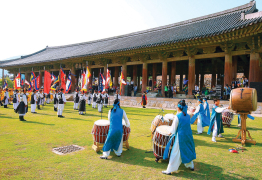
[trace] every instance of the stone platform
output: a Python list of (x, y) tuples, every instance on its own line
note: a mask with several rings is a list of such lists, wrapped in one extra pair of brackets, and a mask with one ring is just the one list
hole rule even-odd
[[(153, 108), (157, 109), (161, 108), (169, 110), (175, 110), (177, 107), (178, 102), (182, 99), (174, 98), (164, 98), (152, 97), (148, 97), (148, 103), (146, 107), (149, 108)], [(125, 96), (121, 96), (121, 106), (130, 107), (142, 107), (141, 104), (141, 97), (135, 97)], [(188, 103), (188, 106), (191, 106), (196, 107), (197, 105), (197, 100), (195, 99), (185, 99), (186, 103)], [(258, 107), (256, 111), (252, 112), (252, 114), (262, 114), (262, 103), (260, 102), (258, 102)], [(222, 99), (219, 103), (225, 107), (228, 107), (229, 105), (229, 101), (223, 100)], [(66, 94), (65, 96), (68, 102), (69, 101), (73, 101), (73, 94)], [(208, 100), (210, 111), (212, 111), (212, 110), (213, 104), (214, 106), (213, 100)], [(110, 105), (112, 105), (113, 104), (114, 98), (115, 97), (111, 96), (109, 97)]]

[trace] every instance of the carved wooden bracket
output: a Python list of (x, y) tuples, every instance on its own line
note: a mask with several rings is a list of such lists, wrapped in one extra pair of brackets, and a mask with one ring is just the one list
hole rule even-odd
[(140, 61), (145, 62), (150, 59), (150, 58), (149, 54), (139, 54), (139, 59)]
[(188, 56), (192, 56), (196, 55), (199, 50), (195, 47), (187, 47), (185, 50), (185, 51)]
[(236, 49), (237, 51), (246, 50), (247, 48), (246, 47), (247, 43), (243, 42), (241, 43), (237, 43), (236, 45)]
[(159, 52), (158, 53), (159, 59), (162, 61), (166, 61), (170, 54), (169, 52), (161, 51)]
[(174, 57), (179, 57), (183, 56), (184, 52), (183, 50), (180, 50), (173, 52), (173, 54)]
[(235, 45), (236, 44), (227, 42), (220, 45), (220, 46), (222, 50), (226, 53), (228, 53), (232, 52), (232, 51), (235, 47)]
[(216, 46), (211, 46), (209, 47), (204, 47), (203, 49), (203, 53), (206, 54), (211, 54), (215, 52), (216, 50)]

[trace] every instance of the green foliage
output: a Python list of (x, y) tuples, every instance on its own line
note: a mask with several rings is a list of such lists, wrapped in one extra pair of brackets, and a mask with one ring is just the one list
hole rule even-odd
[[(160, 111), (156, 109), (129, 108), (123, 107), (126, 112), (131, 124), (131, 135), (129, 140), (130, 150), (123, 149), (122, 157), (118, 157), (112, 152), (108, 160), (102, 160), (98, 157), (101, 156), (102, 152), (97, 153), (92, 149), (93, 141), (91, 131), (95, 121), (101, 119), (101, 114), (90, 106), (87, 107), (87, 114), (83, 116), (79, 115), (77, 111), (73, 110), (73, 103), (67, 103), (64, 110), (63, 114), (66, 118), (58, 118), (51, 104), (46, 106), (36, 114), (27, 113), (25, 117), (26, 122), (19, 121), (18, 116), (13, 111), (10, 105), (8, 109), (0, 108), (0, 179), (200, 179), (261, 179), (262, 171), (261, 154), (262, 118), (256, 118), (254, 121), (247, 119), (247, 126), (253, 139), (257, 141), (257, 145), (247, 144), (246, 151), (235, 154), (229, 152), (228, 149), (241, 144), (232, 142), (239, 130), (236, 116), (230, 129), (225, 127), (225, 138), (217, 138), (217, 143), (213, 143), (210, 136), (206, 135), (207, 127), (202, 135), (196, 135), (196, 125), (192, 125), (193, 134), (196, 148), (197, 158), (194, 162), (196, 168), (193, 172), (181, 165), (178, 172), (174, 173), (170, 176), (163, 175), (161, 171), (167, 169), (168, 161), (161, 160), (156, 164), (153, 153), (144, 153), (148, 150), (152, 150), (151, 131), (150, 132), (151, 123), (154, 118)], [(53, 153), (52, 148), (64, 146), (74, 144), (84, 146), (84, 150), (61, 156)], [(105, 108), (102, 118), (107, 120), (107, 113), (110, 108)], [(166, 110), (165, 113), (172, 113), (173, 111)]]
[[(8, 88), (13, 88), (13, 81), (8, 78), (10, 77), (6, 77), (5, 80), (7, 80)], [(0, 87), (4, 86), (3, 85), (2, 79), (0, 79)]]

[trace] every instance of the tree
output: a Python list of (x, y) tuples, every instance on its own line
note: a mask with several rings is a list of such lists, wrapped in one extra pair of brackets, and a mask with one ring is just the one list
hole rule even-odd
[[(5, 80), (7, 80), (8, 88), (13, 88), (13, 81), (10, 80), (9, 77), (6, 77)], [(0, 81), (0, 87), (3, 87), (3, 83), (1, 78)]]

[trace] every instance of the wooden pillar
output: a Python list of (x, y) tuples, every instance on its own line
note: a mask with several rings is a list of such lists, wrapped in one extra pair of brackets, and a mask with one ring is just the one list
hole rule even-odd
[(192, 96), (192, 90), (194, 89), (195, 81), (195, 57), (193, 56), (189, 56), (189, 62), (188, 77), (188, 95), (191, 96)]
[(249, 85), (250, 87), (250, 82), (260, 82), (260, 73), (259, 58), (259, 54), (254, 52), (250, 54), (250, 59), (249, 74)]
[[(155, 63), (153, 64), (152, 77), (152, 91), (154, 88), (154, 83), (156, 80), (157, 66), (157, 64)], [(156, 83), (157, 83), (157, 82), (156, 81)]]
[(133, 65), (133, 77), (134, 85), (137, 84), (137, 65)]
[(230, 85), (232, 81), (232, 55), (229, 51), (228, 53), (225, 53), (225, 61), (224, 76), (224, 86), (226, 86), (226, 84)]
[(140, 75), (138, 75), (138, 82), (137, 87), (137, 91), (140, 91), (140, 87), (141, 89), (140, 84)]
[(147, 85), (148, 76), (147, 78), (148, 75), (148, 71), (147, 67), (148, 67), (147, 63), (143, 63), (142, 78), (142, 92), (146, 91)]
[[(122, 66), (122, 71), (124, 78), (124, 79), (126, 83), (127, 75), (127, 66), (128, 65), (124, 64)], [(125, 85), (122, 85), (121, 90), (122, 88), (121, 93), (121, 95), (124, 96), (125, 94)]]
[(166, 59), (162, 61), (162, 96), (165, 97), (165, 90), (164, 92), (165, 87), (167, 84), (167, 60)]
[(74, 75), (71, 75), (71, 79), (72, 83), (71, 88), (71, 92), (74, 92), (75, 90), (76, 80), (77, 80), (76, 76), (73, 76), (76, 75), (75, 68), (75, 64), (72, 64), (71, 69), (71, 74), (75, 74)]
[(237, 77), (237, 63), (238, 57), (237, 56), (233, 56), (232, 59), (232, 80), (234, 77), (235, 81)]
[(197, 84), (199, 87), (199, 75), (200, 67), (199, 60), (197, 64), (195, 64), (196, 81), (195, 84)]
[(114, 86), (116, 86), (117, 88), (118, 84), (119, 72), (119, 68), (117, 65), (115, 68), (114, 79), (115, 77), (114, 82)]
[(176, 81), (176, 62), (174, 61), (172, 62), (171, 73), (171, 84), (173, 85)]

